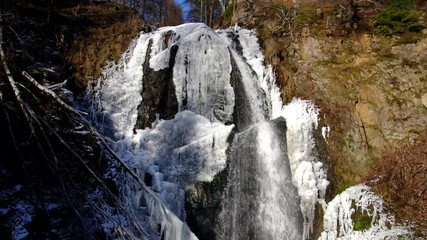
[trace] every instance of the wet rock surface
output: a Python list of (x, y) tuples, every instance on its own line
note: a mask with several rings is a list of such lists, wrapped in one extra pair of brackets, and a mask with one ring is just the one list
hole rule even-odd
[(151, 127), (151, 124), (156, 120), (156, 114), (160, 115), (157, 118), (162, 119), (172, 119), (178, 110), (178, 105), (175, 93), (175, 87), (172, 79), (173, 75), (172, 72), (175, 60), (175, 57), (178, 50), (178, 46), (171, 47), (170, 54), (169, 67), (156, 71), (150, 68), (150, 55), (152, 42), (150, 41), (143, 68), (144, 75), (142, 97), (142, 103), (138, 108), (138, 118), (135, 129), (143, 129), (146, 127)]

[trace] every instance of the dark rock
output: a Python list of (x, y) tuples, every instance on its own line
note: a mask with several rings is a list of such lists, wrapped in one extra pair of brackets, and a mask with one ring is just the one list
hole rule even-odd
[(175, 93), (175, 87), (172, 79), (173, 75), (173, 68), (175, 61), (175, 57), (179, 47), (175, 45), (170, 48), (170, 54), (169, 67), (156, 72), (150, 68), (150, 51), (152, 43), (150, 41), (143, 68), (144, 74), (142, 98), (142, 104), (138, 106), (138, 118), (134, 129), (143, 129), (146, 127), (151, 127), (151, 124), (156, 120), (156, 114), (160, 114), (160, 119), (172, 119), (178, 111), (178, 105)]
[(55, 63), (64, 63), (65, 61), (64, 62), (64, 57), (62, 55), (60, 51), (53, 51), (51, 54), (52, 61)]
[(246, 97), (245, 91), (237, 90), (245, 88), (241, 79), (242, 77), (233, 58), (231, 58), (232, 70), (230, 78), (230, 82), (234, 90), (235, 96), (235, 104), (233, 114), (234, 122), (236, 127), (238, 131), (242, 131), (252, 125), (251, 117), (248, 113), (250, 112), (251, 106), (247, 96)]
[(316, 10), (316, 16), (321, 19), (323, 19), (324, 15), (323, 11), (321, 11), (323, 10), (319, 8), (317, 9)]
[(228, 180), (228, 170), (227, 168), (217, 174), (211, 182), (198, 182), (195, 184), (193, 189), (189, 190), (186, 194), (186, 213), (187, 217), (186, 221), (192, 231), (199, 239), (212, 240), (216, 239), (216, 233), (214, 229), (220, 212), (220, 205)]
[(146, 172), (144, 176), (144, 183), (149, 187), (151, 187), (153, 183), (153, 177), (150, 173)]

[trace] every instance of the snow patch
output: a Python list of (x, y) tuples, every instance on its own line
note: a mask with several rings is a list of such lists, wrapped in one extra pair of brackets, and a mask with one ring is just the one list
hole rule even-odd
[[(368, 186), (361, 184), (346, 189), (345, 191), (335, 197), (332, 201), (328, 203), (323, 220), (324, 229), (319, 240), (338, 239), (358, 240), (361, 239), (401, 239), (411, 233), (406, 229), (401, 227), (397, 227), (393, 216), (386, 213), (383, 204), (384, 204), (381, 198), (373, 193)], [(371, 228), (361, 231), (354, 230), (354, 223), (352, 217), (357, 210), (371, 218)]]
[(328, 126), (324, 127), (322, 127), (322, 135), (326, 142), (327, 144), (328, 142), (328, 140), (327, 140), (329, 137), (330, 131), (330, 127)]

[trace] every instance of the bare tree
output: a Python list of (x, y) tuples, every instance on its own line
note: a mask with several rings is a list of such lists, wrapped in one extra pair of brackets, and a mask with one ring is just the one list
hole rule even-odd
[(224, 12), (229, 2), (229, 0), (218, 0), (219, 4), (221, 7), (222, 13)]
[(165, 15), (163, 22), (163, 25), (177, 25), (183, 23), (183, 17), (182, 8), (178, 5), (172, 0), (167, 0), (166, 4)]
[(212, 26), (215, 21), (219, 18), (225, 9), (227, 0), (187, 0), (186, 2), (190, 9), (188, 13), (187, 19), (190, 21), (194, 21), (203, 22), (210, 26)]

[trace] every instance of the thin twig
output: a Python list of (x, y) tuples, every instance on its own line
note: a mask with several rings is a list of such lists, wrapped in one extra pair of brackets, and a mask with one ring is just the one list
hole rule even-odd
[(15, 34), (18, 39), (20, 39), (19, 35), (18, 35), (14, 29), (10, 26), (9, 27), (14, 34)]

